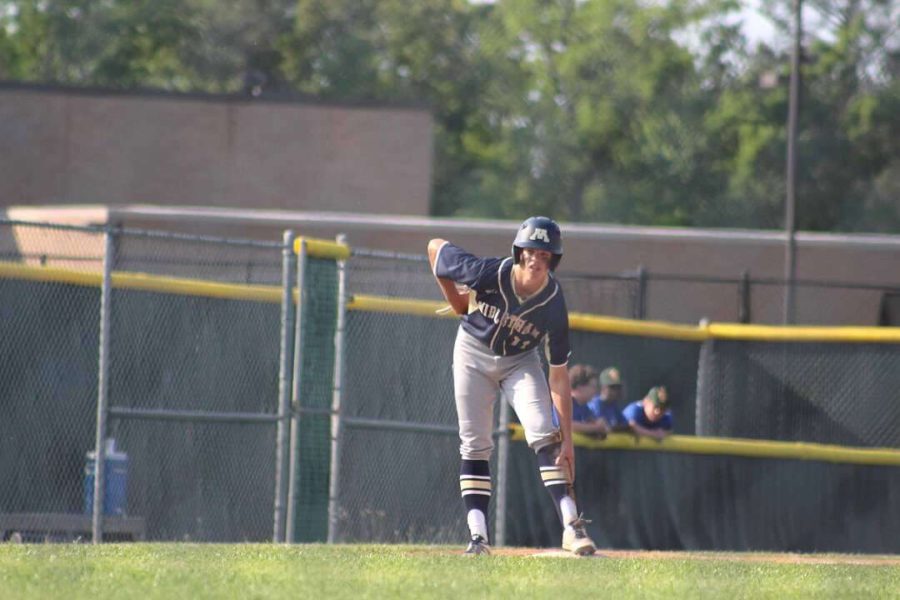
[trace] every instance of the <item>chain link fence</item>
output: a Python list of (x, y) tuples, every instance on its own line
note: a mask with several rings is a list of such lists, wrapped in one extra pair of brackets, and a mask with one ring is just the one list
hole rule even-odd
[[(357, 255), (348, 263), (348, 296), (386, 294), (393, 303), (352, 303), (348, 308), (345, 352), (347, 367), (343, 380), (340, 492), (332, 499), (337, 511), (332, 539), (343, 541), (414, 542), (456, 542), (465, 539), (464, 513), (456, 486), (458, 458), (450, 363), (457, 321), (434, 318), (419, 301), (393, 295), (401, 293), (439, 305), (440, 297), (424, 258), (366, 255), (365, 266), (356, 266)], [(877, 344), (878, 359), (864, 369), (880, 371), (876, 391), (855, 399), (848, 391), (839, 398), (828, 393), (835, 380), (854, 378), (872, 356), (873, 345), (847, 342), (819, 345), (801, 361), (791, 363), (779, 389), (795, 388), (796, 397), (782, 398), (772, 386), (749, 382), (745, 388), (709, 387), (719, 374), (706, 372), (700, 363), (712, 358), (733, 367), (728, 373), (745, 371), (746, 364), (726, 352), (719, 357), (720, 341), (658, 334), (625, 334), (573, 328), (570, 333), (574, 360), (600, 368), (617, 365), (624, 375), (624, 401), (638, 400), (654, 385), (665, 384), (670, 392), (677, 433), (734, 436), (731, 430), (710, 428), (708, 421), (718, 413), (731, 414), (739, 404), (748, 422), (761, 427), (753, 437), (857, 445), (899, 445), (880, 434), (898, 429), (890, 415), (883, 427), (874, 427), (881, 402), (877, 395), (891, 386), (898, 349), (897, 343)], [(547, 534), (548, 503), (540, 501), (540, 485), (526, 486), (533, 479), (522, 471), (536, 468), (517, 447), (510, 463), (502, 452), (494, 452), (495, 496), (491, 518), (496, 529), (510, 527), (508, 540), (526, 544)], [(808, 416), (805, 425), (779, 416), (778, 411), (804, 412), (803, 406), (820, 402), (832, 406), (833, 427), (827, 430)], [(730, 282), (707, 282), (731, 293), (736, 314), (750, 302), (734, 291), (747, 287), (747, 277)], [(622, 280), (611, 282), (609, 297), (635, 299), (640, 287)], [(506, 504), (499, 496), (512, 493), (518, 520), (506, 521)], [(780, 356), (777, 343), (755, 343), (768, 360)], [(585, 290), (561, 278), (567, 295), (579, 296)], [(842, 427), (854, 427), (857, 437), (836, 435)], [(797, 377), (816, 384), (800, 388), (794, 384)], [(846, 363), (836, 360), (838, 356), (857, 357)], [(852, 425), (853, 421), (868, 421), (866, 428)], [(784, 421), (779, 429), (772, 424)]]
[[(63, 228), (0, 224), (0, 366), (0, 399), (3, 407), (0, 427), (0, 513), (21, 514), (22, 525), (28, 525), (36, 513), (69, 514), (84, 511), (83, 476), (87, 451), (94, 449), (94, 425), (96, 418), (98, 339), (100, 288), (88, 283), (99, 270), (103, 259), (103, 232)], [(20, 527), (28, 539), (56, 539), (60, 532), (52, 528), (30, 535)], [(41, 265), (54, 270), (47, 276), (32, 269)], [(51, 239), (56, 252), (43, 252)]]
[(348, 315), (346, 342), (347, 370), (344, 377), (343, 430), (340, 470), (341, 483), (336, 540), (375, 540), (384, 542), (421, 541), (447, 542), (465, 538), (465, 524), (458, 487), (458, 443), (452, 379), (452, 342), (457, 325), (457, 321), (352, 310)]
[[(466, 538), (465, 516), (457, 485), (458, 453), (451, 361), (458, 320), (435, 315), (441, 300), (425, 257), (349, 249), (340, 244), (287, 236), (281, 243), (1, 221), (0, 234), (0, 396), (5, 406), (0, 431), (0, 502), (0, 535), (18, 534), (31, 540), (91, 538), (214, 541), (337, 541), (457, 543)], [(573, 362), (621, 368), (627, 401), (639, 399), (654, 384), (670, 387), (677, 433), (891, 446), (899, 446), (897, 413), (883, 401), (899, 389), (898, 344), (728, 341), (572, 327)], [(508, 494), (521, 495), (521, 470), (537, 467), (510, 450), (507, 423), (516, 417), (498, 401), (492, 515), (497, 540), (503, 542)], [(612, 305), (640, 291), (601, 281), (597, 293)], [(106, 455), (91, 472), (88, 452)], [(94, 484), (103, 490), (103, 510), (93, 500)], [(536, 502), (525, 504), (527, 514), (544, 509)], [(110, 485), (121, 487), (121, 496), (109, 495)], [(509, 532), (521, 544), (522, 528)]]
[[(466, 527), (458, 490), (458, 445), (455, 408), (452, 391), (452, 342), (457, 326), (457, 320), (350, 309), (347, 314), (344, 351), (347, 365), (343, 378), (341, 457), (339, 462), (340, 486), (332, 538), (337, 541), (411, 542), (416, 541), (450, 542), (465, 538)], [(425, 257), (356, 250), (346, 270), (347, 291), (351, 298), (360, 295), (438, 300), (440, 296)]]
[[(452, 352), (458, 320), (437, 318), (433, 308), (443, 302), (425, 257), (355, 250), (346, 271), (348, 297), (376, 296), (387, 299), (389, 306), (351, 302), (347, 315), (344, 353), (347, 365), (342, 380), (339, 493), (334, 500), (336, 510), (331, 537), (337, 541), (356, 541), (458, 543), (466, 538), (465, 514), (457, 485), (459, 462), (456, 413), (453, 399)], [(652, 385), (668, 384), (679, 416), (679, 432), (693, 433), (695, 384), (700, 343), (571, 330), (573, 360), (601, 367), (615, 365), (624, 372), (628, 400), (639, 399)], [(494, 497), (489, 518), (502, 542), (507, 488), (508, 443), (502, 423), (516, 421), (516, 415), (499, 400), (495, 405), (495, 423), (499, 425), (491, 467), (494, 478)], [(622, 299), (620, 281), (598, 282), (584, 280), (587, 287), (576, 287), (576, 296), (595, 286), (599, 298)], [(570, 283), (562, 278), (568, 301)], [(539, 484), (531, 492), (542, 493)]]
[[(783, 279), (753, 276), (748, 270), (733, 277), (720, 277), (688, 274), (678, 275), (655, 272), (638, 268), (618, 274), (595, 274), (561, 273), (559, 279), (566, 291), (570, 311), (646, 320), (656, 320), (680, 323), (696, 323), (702, 319), (723, 322), (780, 324), (784, 322), (784, 308), (786, 283)], [(794, 284), (796, 313), (802, 313), (801, 324), (873, 324), (897, 326), (900, 322), (897, 310), (890, 308), (900, 294), (900, 288), (888, 281), (881, 284), (865, 284), (834, 280), (797, 280)], [(847, 306), (856, 307), (855, 313), (848, 310)]]
[[(0, 343), (3, 367), (0, 394), (7, 406), (0, 424), (2, 481), (16, 482), (0, 491), (0, 512), (15, 523), (18, 535), (48, 538), (94, 535), (93, 480), (104, 479), (103, 504), (107, 529), (132, 538), (211, 541), (267, 540), (272, 538), (280, 358), (282, 244), (194, 237), (129, 230), (109, 230), (4, 222), (0, 224), (0, 248), (3, 254), (0, 290), (3, 330)], [(114, 453), (101, 463), (125, 462), (121, 469), (94, 468), (98, 461), (87, 460), (87, 452), (96, 451), (98, 428), (110, 441), (100, 449)], [(101, 327), (105, 251), (110, 293)]]
[[(130, 232), (115, 235), (115, 274), (141, 273), (150, 284), (141, 288), (114, 285), (110, 302), (109, 371), (109, 433), (130, 456), (131, 489), (143, 492), (130, 495), (130, 510), (148, 520), (150, 538), (213, 541), (270, 539), (273, 531), (275, 420), (278, 412), (281, 320), (280, 292), (282, 244), (163, 236), (147, 233)], [(266, 290), (264, 283), (271, 292), (269, 301), (251, 301), (242, 296), (247, 292)]]
[(900, 389), (900, 343), (781, 342), (712, 340), (704, 343), (699, 366), (697, 404), (697, 435), (813, 442), (853, 446), (900, 447), (900, 405), (895, 400)]

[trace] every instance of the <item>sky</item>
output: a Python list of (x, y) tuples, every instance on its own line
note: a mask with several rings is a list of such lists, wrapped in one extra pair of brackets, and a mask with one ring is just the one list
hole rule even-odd
[[(751, 47), (755, 46), (759, 42), (770, 44), (775, 37), (776, 33), (770, 21), (765, 17), (760, 5), (759, 0), (741, 0), (741, 3), (744, 8), (735, 14), (735, 20), (739, 19), (743, 21), (743, 31), (746, 36)], [(472, 4), (494, 4), (497, 0), (467, 0)]]
[(744, 24), (743, 31), (749, 42), (751, 47), (760, 42), (771, 44), (775, 36), (775, 31), (770, 21), (764, 16), (760, 9), (758, 0), (745, 0), (744, 4), (747, 7), (739, 13), (739, 17), (743, 20)]

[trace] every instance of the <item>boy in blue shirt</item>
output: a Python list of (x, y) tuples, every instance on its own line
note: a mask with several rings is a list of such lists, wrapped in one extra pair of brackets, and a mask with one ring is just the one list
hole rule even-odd
[(618, 404), (622, 396), (623, 383), (620, 372), (616, 367), (608, 367), (599, 374), (600, 394), (591, 399), (587, 406), (595, 420), (601, 423), (604, 428), (604, 434), (616, 431), (629, 430), (628, 422), (624, 418)]
[[(609, 430), (606, 424), (598, 419), (597, 415), (592, 408), (592, 400), (597, 397), (599, 391), (597, 371), (592, 367), (582, 364), (576, 364), (568, 370), (572, 400), (572, 431), (584, 434), (605, 437)], [(554, 410), (553, 418), (554, 423), (558, 422), (558, 416)]]
[(669, 400), (667, 391), (664, 386), (658, 386), (651, 389), (643, 399), (631, 403), (623, 411), (623, 415), (633, 432), (637, 435), (652, 437), (660, 441), (673, 432), (673, 418), (668, 406)]

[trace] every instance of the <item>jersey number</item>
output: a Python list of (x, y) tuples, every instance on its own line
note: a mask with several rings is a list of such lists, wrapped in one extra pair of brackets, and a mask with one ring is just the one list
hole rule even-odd
[(519, 347), (524, 348), (530, 345), (530, 340), (524, 339), (517, 335), (514, 335), (509, 343), (510, 346), (514, 348)]

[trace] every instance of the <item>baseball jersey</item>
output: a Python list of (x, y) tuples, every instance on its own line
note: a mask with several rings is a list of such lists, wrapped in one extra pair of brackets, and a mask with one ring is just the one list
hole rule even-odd
[(568, 335), (568, 312), (561, 287), (551, 273), (545, 288), (521, 302), (513, 289), (513, 258), (479, 258), (448, 242), (439, 247), (434, 266), (435, 275), (467, 286), (476, 293), (477, 309), (462, 317), (462, 328), (500, 356), (511, 356), (533, 350), (542, 343), (546, 344), (548, 362), (552, 366), (563, 366), (567, 364), (570, 351)]
[(623, 415), (625, 419), (629, 423), (633, 421), (644, 428), (651, 429), (658, 429), (673, 430), (673, 419), (671, 411), (667, 410), (663, 415), (661, 419), (655, 422), (648, 420), (644, 412), (642, 399), (629, 404), (623, 411)]
[(604, 419), (610, 427), (614, 429), (627, 426), (627, 422), (614, 402), (606, 402), (602, 396), (598, 395), (589, 401), (586, 406), (595, 420)]

